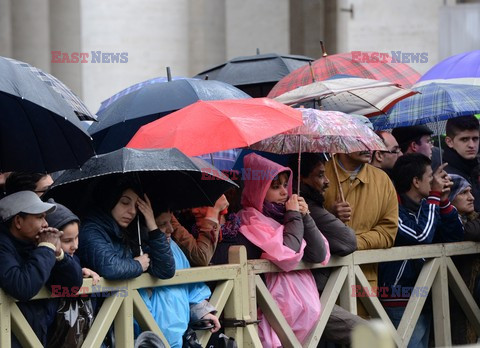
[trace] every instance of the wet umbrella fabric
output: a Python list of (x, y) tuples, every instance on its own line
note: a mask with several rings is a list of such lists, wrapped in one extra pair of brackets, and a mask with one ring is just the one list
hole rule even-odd
[(480, 86), (439, 83), (431, 83), (423, 86), (412, 88), (420, 93), (405, 99), (397, 103), (386, 115), (381, 115), (369, 118), (375, 129), (388, 129), (422, 124), (443, 121), (455, 117), (471, 115), (480, 113)]
[(411, 90), (401, 88), (393, 83), (389, 82), (370, 79), (351, 77), (338, 78), (315, 82), (306, 86), (302, 86), (279, 96), (273, 99), (288, 105), (292, 105), (315, 100), (315, 107), (318, 105), (321, 110), (326, 110), (339, 111), (350, 114), (356, 114), (368, 116), (373, 116), (385, 113), (399, 101), (417, 93)]
[(369, 150), (386, 150), (385, 146), (383, 142), (370, 128), (356, 120), (350, 115), (335, 111), (323, 111), (315, 109), (304, 108), (300, 108), (303, 119), (303, 125), (253, 144), (250, 148), (256, 150), (271, 152), (277, 154), (292, 154), (302, 152), (309, 152), (348, 153)]
[(300, 126), (302, 122), (301, 113), (297, 110), (267, 98), (250, 98), (252, 99), (233, 100), (199, 101), (180, 110), (142, 127), (127, 145), (127, 147), (138, 148), (162, 148), (175, 147), (190, 156), (195, 156), (247, 146), (266, 138), (284, 131)]
[(218, 81), (206, 81), (195, 79), (182, 79), (173, 81), (145, 85), (141, 88), (122, 96), (97, 114), (99, 122), (92, 124), (88, 130), (93, 138), (97, 153), (106, 153), (120, 148), (126, 145), (141, 126), (158, 119), (170, 113), (183, 108), (199, 100), (243, 99), (251, 97), (229, 84)]
[(94, 203), (92, 199), (96, 184), (103, 178), (115, 178), (120, 176), (129, 175), (140, 180), (142, 188), (151, 200), (165, 202), (173, 209), (180, 209), (208, 205), (213, 205), (220, 195), (229, 189), (237, 186), (217, 169), (199, 158), (190, 158), (177, 149), (166, 149), (140, 150), (124, 148), (113, 152), (93, 157), (89, 160), (78, 170), (67, 170), (56, 180), (46, 195), (47, 198), (54, 198), (57, 202), (62, 203), (81, 215)]
[[(101, 102), (101, 105), (97, 113), (101, 112), (105, 109), (111, 104), (123, 96), (131, 93), (144, 87), (145, 86), (158, 83), (163, 83), (169, 81), (167, 77), (158, 77), (156, 78), (152, 78), (130, 86), (126, 88), (105, 100)], [(185, 79), (185, 77), (174, 77), (170, 80), (178, 80)]]
[(436, 64), (421, 77), (415, 85), (418, 87), (433, 82), (440, 83), (444, 83), (467, 84), (480, 86), (480, 50), (476, 50), (474, 51), (466, 52), (449, 57)]
[(0, 171), (52, 172), (70, 168), (78, 168), (89, 158), (94, 154), (91, 138), (82, 128), (81, 120), (95, 119), (79, 99), (60, 81), (36, 68), (22, 62), (7, 58), (0, 57), (0, 137), (1, 141), (0, 152)]
[(364, 56), (357, 57), (354, 52), (325, 56), (313, 61), (312, 66), (304, 66), (292, 72), (280, 80), (269, 93), (268, 97), (273, 98), (299, 87), (318, 81), (325, 80), (335, 75), (343, 74), (366, 78), (392, 82), (406, 88), (410, 87), (420, 78), (420, 74), (406, 64), (394, 61), (391, 56), (385, 57), (385, 62), (381, 61), (374, 62), (373, 59), (365, 59), (362, 57), (373, 57), (373, 52), (363, 52)]
[(237, 87), (253, 97), (265, 97), (276, 83), (291, 72), (313, 60), (313, 58), (297, 55), (280, 55), (273, 52), (268, 54), (259, 54), (251, 56), (244, 56), (235, 58), (225, 63), (202, 72), (196, 75), (195, 78), (200, 78), (204, 79), (207, 75), (209, 80), (216, 80), (228, 83)]

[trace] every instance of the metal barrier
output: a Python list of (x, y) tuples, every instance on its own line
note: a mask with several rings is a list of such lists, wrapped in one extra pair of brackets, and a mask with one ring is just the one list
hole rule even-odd
[[(126, 290), (121, 297), (118, 293), (105, 299), (82, 347), (100, 347), (110, 326), (114, 325), (116, 347), (134, 347), (133, 318), (137, 320), (142, 329), (152, 331), (164, 337), (137, 291), (142, 288), (211, 281), (217, 282), (210, 301), (224, 318), (238, 323), (234, 326), (225, 328), (227, 335), (235, 338), (239, 347), (261, 347), (255, 323), (258, 305), (282, 342), (283, 347), (302, 347), (264, 284), (259, 274), (282, 271), (266, 260), (252, 260), (247, 262), (245, 247), (230, 247), (229, 257), (230, 263), (226, 265), (193, 268), (177, 271), (172, 279), (160, 280), (145, 274), (135, 279), (124, 281), (109, 281), (102, 279), (98, 286), (92, 287), (91, 279), (85, 279), (83, 286), (89, 289), (82, 293), (95, 293), (106, 287)], [(480, 310), (452, 261), (450, 256), (480, 253), (480, 243), (464, 242), (458, 243), (403, 247), (380, 250), (359, 251), (344, 257), (332, 257), (328, 265), (300, 263), (296, 269), (333, 268), (325, 288), (321, 295), (322, 315), (303, 347), (316, 347), (335, 303), (353, 313), (357, 311), (357, 299), (352, 292), (357, 285), (372, 290), (359, 265), (386, 261), (425, 258), (426, 261), (415, 286), (431, 289), (433, 305), (433, 317), (436, 346), (451, 346), (450, 322), (448, 289), (450, 288), (477, 334), (480, 336)], [(396, 345), (406, 348), (427, 296), (411, 297), (399, 327), (395, 330), (377, 296), (359, 297), (371, 316), (382, 320), (389, 330)], [(13, 299), (0, 290), (0, 347), (10, 347), (10, 336), (13, 332), (24, 347), (42, 347)], [(44, 289), (30, 301), (50, 298), (50, 291)], [(203, 346), (208, 342), (211, 333), (203, 331), (198, 334)]]

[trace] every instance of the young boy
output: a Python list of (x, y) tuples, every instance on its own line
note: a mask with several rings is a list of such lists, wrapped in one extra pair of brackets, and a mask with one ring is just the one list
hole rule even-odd
[[(400, 157), (393, 168), (392, 176), (398, 196), (399, 212), (399, 224), (394, 246), (400, 246), (430, 244), (437, 242), (451, 242), (462, 241), (464, 237), (463, 227), (458, 215), (456, 208), (451, 205), (448, 198), (452, 184), (448, 175), (444, 170), (446, 163), (442, 164), (433, 174), (430, 159), (422, 154), (418, 153), (412, 153)], [(427, 296), (428, 290), (415, 288), (415, 284), (425, 261), (420, 259), (380, 263), (379, 268), (379, 284), (383, 287), (388, 287), (388, 294), (380, 299), (395, 327), (398, 327), (408, 301), (411, 296)], [(407, 347), (427, 347), (428, 343), (431, 321), (431, 308), (426, 304), (419, 318), (409, 343)]]
[(443, 160), (449, 164), (445, 169), (447, 173), (460, 175), (468, 181), (472, 186), (472, 193), (475, 199), (475, 211), (480, 212), (480, 189), (478, 181), (478, 175), (474, 174), (476, 168), (479, 164), (477, 157), (479, 146), (480, 131), (479, 130), (479, 121), (474, 115), (448, 119), (446, 126), (446, 136), (445, 141), (447, 146), (444, 151)]
[[(48, 321), (54, 323), (49, 330), (49, 334), (48, 347), (80, 347), (82, 344), (93, 322), (93, 307), (90, 299), (85, 297), (65, 297), (51, 306)], [(80, 262), (77, 256), (73, 255), (78, 248), (79, 218), (65, 206), (55, 203), (57, 208), (54, 212), (48, 215), (46, 219), (49, 225), (63, 232), (60, 238), (61, 247), (64, 252), (72, 257), (80, 269)], [(73, 310), (77, 310), (80, 315), (72, 323), (62, 316), (55, 315), (57, 310), (66, 311)], [(92, 285), (94, 285), (99, 282), (100, 277), (97, 273), (87, 268), (82, 268), (82, 273), (84, 278), (93, 277)], [(54, 203), (53, 199), (48, 201)]]

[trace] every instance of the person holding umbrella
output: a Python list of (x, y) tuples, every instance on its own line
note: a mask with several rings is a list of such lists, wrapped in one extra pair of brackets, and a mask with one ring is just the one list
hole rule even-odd
[[(79, 234), (79, 244), (78, 255), (83, 265), (95, 271), (104, 278), (114, 280), (135, 278), (147, 271), (156, 278), (165, 279), (173, 277), (175, 270), (175, 265), (172, 253), (164, 233), (157, 228), (150, 201), (146, 195), (142, 195), (142, 190), (137, 179), (126, 175), (114, 180), (107, 178), (100, 181), (95, 192), (96, 209), (92, 210), (85, 219)], [(142, 221), (141, 227), (147, 229), (148, 233), (144, 240), (138, 240), (140, 221)], [(141, 214), (137, 220), (137, 213)]]

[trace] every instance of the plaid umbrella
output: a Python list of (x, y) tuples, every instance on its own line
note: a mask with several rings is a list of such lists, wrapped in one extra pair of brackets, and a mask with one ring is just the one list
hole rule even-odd
[(450, 118), (475, 114), (480, 113), (480, 86), (453, 84), (432, 83), (412, 89), (421, 93), (398, 102), (386, 115), (371, 117), (370, 120), (376, 129), (387, 129), (442, 121)]
[[(406, 64), (396, 62), (392, 62), (392, 57), (388, 55), (386, 58), (387, 62), (365, 62), (361, 61), (362, 57), (358, 58), (352, 53), (343, 53), (322, 57), (314, 61), (311, 66), (306, 65), (292, 72), (277, 83), (267, 96), (273, 98), (299, 87), (318, 81), (325, 80), (334, 75), (343, 74), (366, 78), (392, 82), (408, 88), (416, 82), (421, 75)], [(366, 56), (373, 57), (373, 53), (363, 52)]]
[(480, 50), (476, 50), (455, 55), (445, 59), (434, 66), (419, 79), (415, 86), (421, 86), (432, 82), (441, 83), (469, 84), (474, 85), (480, 85)]

